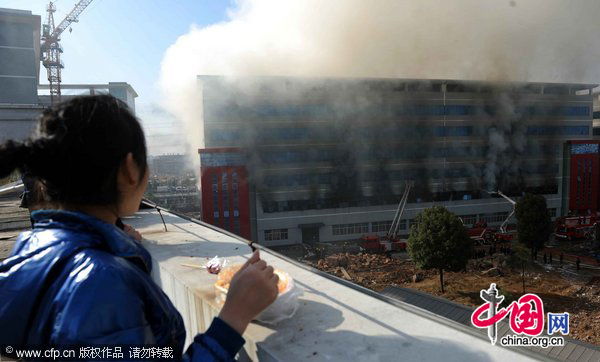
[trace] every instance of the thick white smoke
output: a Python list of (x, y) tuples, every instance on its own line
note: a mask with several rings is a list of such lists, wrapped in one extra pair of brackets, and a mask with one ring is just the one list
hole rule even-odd
[(230, 10), (226, 21), (202, 28), (194, 26), (168, 49), (163, 60), (160, 84), (165, 96), (165, 106), (185, 123), (193, 156), (202, 144), (201, 121), (202, 114), (195, 82), (197, 75), (272, 75), (350, 77), (382, 77), (529, 81), (590, 82), (599, 81), (597, 61), (600, 57), (600, 43), (596, 39), (600, 29), (597, 17), (600, 12), (600, 0), (376, 0), (238, 0)]

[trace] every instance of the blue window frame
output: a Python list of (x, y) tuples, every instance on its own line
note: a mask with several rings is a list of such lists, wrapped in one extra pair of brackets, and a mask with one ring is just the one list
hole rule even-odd
[(474, 132), (473, 126), (437, 126), (435, 129), (435, 137), (465, 137), (472, 136)]
[(583, 135), (589, 135), (589, 126), (543, 126), (533, 125), (527, 127), (527, 135), (564, 135), (568, 136)]

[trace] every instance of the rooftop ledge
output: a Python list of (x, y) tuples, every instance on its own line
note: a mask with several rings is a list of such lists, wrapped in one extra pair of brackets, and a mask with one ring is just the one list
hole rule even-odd
[[(389, 360), (426, 361), (501, 361), (548, 360), (550, 356), (543, 356), (528, 349), (491, 346), (487, 337), (470, 328), (408, 304), (384, 296), (295, 262), (267, 249), (262, 249), (261, 255), (269, 264), (290, 274), (304, 293), (300, 298), (300, 307), (293, 317), (272, 327), (252, 323), (244, 335), (246, 343), (240, 354), (240, 360), (280, 361), (317, 360), (338, 360), (385, 361)], [(243, 263), (251, 254), (251, 249), (243, 240), (217, 228), (164, 211), (162, 213), (168, 231), (165, 231), (160, 215), (156, 210), (143, 210), (125, 221), (139, 230), (144, 237), (144, 244), (153, 256), (153, 278), (170, 298), (183, 317), (186, 329), (186, 346), (197, 333), (205, 331), (219, 310), (213, 287), (217, 277), (202, 270), (188, 267), (181, 264), (204, 265), (208, 259), (216, 255), (227, 258), (230, 263)]]

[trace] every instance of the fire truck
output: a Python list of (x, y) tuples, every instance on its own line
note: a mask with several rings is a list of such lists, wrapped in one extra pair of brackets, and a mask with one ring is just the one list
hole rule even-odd
[[(481, 245), (485, 244), (489, 244), (492, 240), (493, 235), (495, 230), (488, 228), (486, 221), (476, 221), (472, 226), (472, 227), (467, 229), (468, 234), (470, 238), (474, 240), (476, 243)], [(460, 219), (463, 224), (464, 226), (464, 220)]]
[(512, 210), (504, 221), (500, 226), (498, 231), (494, 233), (493, 237), (495, 242), (511, 242), (514, 238), (514, 233), (508, 230), (508, 224), (511, 218), (515, 215), (516, 211), (515, 206), (516, 208), (516, 202), (507, 196), (499, 190), (495, 193), (497, 194), (512, 204)]
[(555, 222), (555, 237), (571, 241), (579, 239), (593, 239), (595, 235), (596, 224), (599, 218), (595, 215), (586, 215), (582, 216), (566, 216), (557, 218)]
[(512, 204), (513, 208), (498, 230), (488, 227), (487, 222), (485, 221), (477, 221), (471, 228), (467, 229), (469, 235), (477, 244), (482, 245), (494, 243), (511, 242), (514, 238), (514, 232), (508, 231), (508, 223), (515, 213), (515, 208), (516, 202), (498, 190), (494, 192), (487, 192), (491, 194), (497, 194), (505, 199)]
[(414, 182), (411, 181), (406, 183), (406, 186), (402, 197), (397, 209), (390, 228), (387, 232), (385, 236), (381, 237), (377, 235), (366, 235), (361, 237), (360, 247), (366, 252), (377, 253), (389, 253), (395, 251), (402, 251), (406, 250), (407, 242), (399, 237), (400, 222), (404, 211), (411, 188), (414, 186)]

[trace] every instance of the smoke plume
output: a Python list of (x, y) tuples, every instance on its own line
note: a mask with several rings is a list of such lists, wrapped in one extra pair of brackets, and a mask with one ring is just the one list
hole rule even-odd
[[(165, 96), (165, 107), (183, 121), (193, 156), (203, 146), (202, 113), (196, 81), (196, 75), (253, 76), (279, 75), (307, 77), (338, 77), (456, 79), (500, 81), (591, 82), (600, 80), (597, 63), (600, 56), (600, 43), (595, 39), (600, 29), (597, 17), (600, 12), (600, 0), (455, 0), (451, 1), (425, 0), (404, 1), (400, 0), (296, 0), (237, 0), (229, 10), (225, 21), (205, 27), (192, 26), (188, 34), (183, 35), (167, 51), (163, 59), (160, 84)], [(484, 183), (495, 186), (502, 152), (509, 148), (522, 152), (525, 146), (523, 134), (503, 127), (512, 127), (515, 123), (509, 120), (490, 129), (487, 156), (489, 164), (484, 170)]]

